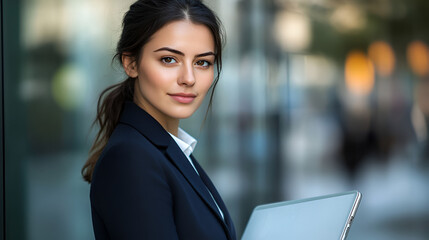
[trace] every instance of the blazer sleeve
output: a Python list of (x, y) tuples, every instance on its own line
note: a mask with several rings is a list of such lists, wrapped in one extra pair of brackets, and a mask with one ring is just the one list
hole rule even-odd
[(146, 148), (134, 143), (127, 142), (113, 146), (106, 151), (100, 159), (94, 172), (93, 179), (91, 185), (91, 203), (93, 215), (93, 222), (97, 218), (97, 223), (94, 222), (94, 230), (96, 239), (106, 239), (103, 235), (107, 233), (112, 240), (154, 239), (165, 240), (171, 240), (178, 239), (173, 215), (172, 202), (172, 195), (163, 169), (160, 163), (163, 159), (163, 154), (152, 145), (152, 148)]

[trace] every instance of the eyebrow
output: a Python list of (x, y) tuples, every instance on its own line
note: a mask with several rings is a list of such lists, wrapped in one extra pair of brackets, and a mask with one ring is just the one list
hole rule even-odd
[[(155, 52), (163, 51), (167, 51), (180, 55), (184, 56), (186, 55), (182, 52), (178, 50), (167, 47), (164, 47), (160, 48), (154, 51)], [(208, 52), (202, 53), (195, 56), (196, 57), (201, 57), (213, 55), (214, 57), (215, 55), (216, 54), (210, 51)]]

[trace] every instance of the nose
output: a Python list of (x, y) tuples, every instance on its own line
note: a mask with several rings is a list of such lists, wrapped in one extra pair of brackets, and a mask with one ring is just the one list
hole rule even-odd
[(195, 77), (194, 69), (193, 64), (184, 64), (181, 69), (181, 72), (178, 78), (178, 84), (181, 85), (192, 86), (194, 85), (196, 80)]

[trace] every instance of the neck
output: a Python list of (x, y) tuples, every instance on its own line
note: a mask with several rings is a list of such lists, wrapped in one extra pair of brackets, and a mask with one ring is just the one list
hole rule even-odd
[(168, 122), (164, 124), (162, 123), (160, 123), (166, 131), (167, 131), (177, 137), (178, 137), (179, 120), (174, 119), (177, 121), (172, 122)]
[(156, 114), (160, 112), (154, 111), (150, 111), (153, 109), (149, 107), (146, 107), (143, 103), (143, 101), (138, 101), (138, 99), (134, 99), (134, 101), (138, 106), (144, 110), (150, 115), (168, 132), (172, 134), (177, 137), (178, 133), (179, 123), (180, 120), (176, 118), (171, 118), (165, 115), (159, 114)]

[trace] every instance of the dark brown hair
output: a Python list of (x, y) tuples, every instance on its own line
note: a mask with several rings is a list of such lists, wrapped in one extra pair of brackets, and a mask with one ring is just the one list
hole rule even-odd
[[(122, 57), (125, 53), (139, 63), (142, 47), (149, 41), (151, 36), (166, 24), (173, 21), (184, 20), (189, 20), (194, 23), (198, 24), (202, 24), (208, 27), (213, 35), (215, 46), (215, 59), (217, 74), (211, 87), (211, 91), (208, 109), (206, 115), (211, 107), (214, 91), (217, 84), (222, 67), (222, 60), (223, 32), (220, 21), (213, 11), (212, 11), (199, 0), (139, 0), (130, 6), (124, 17), (122, 25), (122, 33), (116, 49), (116, 53), (114, 57), (122, 66)], [(128, 77), (125, 81), (111, 86), (104, 90), (101, 94), (98, 101), (96, 118), (93, 124), (98, 124), (100, 128), (97, 134), (94, 142), (91, 148), (89, 157), (82, 169), (82, 174), (85, 180), (90, 183), (92, 179), (92, 174), (97, 161), (108, 141), (119, 120), (122, 110), (124, 102), (133, 100), (135, 78)]]

